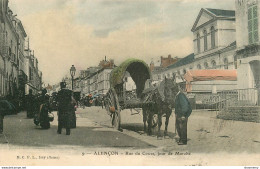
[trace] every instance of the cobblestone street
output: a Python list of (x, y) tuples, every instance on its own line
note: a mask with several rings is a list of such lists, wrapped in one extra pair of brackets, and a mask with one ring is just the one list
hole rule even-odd
[[(64, 131), (61, 135), (57, 135), (57, 117), (56, 117), (49, 130), (43, 130), (33, 124), (32, 119), (25, 118), (25, 112), (19, 113), (18, 115), (6, 116), (4, 120), (4, 134), (0, 136), (0, 144), (1, 150), (7, 153), (1, 153), (0, 162), (9, 162), (3, 160), (7, 154), (20, 164), (27, 160), (16, 160), (25, 156), (29, 156), (29, 158), (38, 158), (38, 154), (46, 154), (41, 158), (49, 156), (55, 161), (55, 158), (61, 158), (66, 161), (65, 159), (74, 156), (80, 158), (87, 155), (99, 155), (110, 159), (114, 155), (126, 155), (126, 153), (140, 153), (143, 158), (148, 158), (158, 156), (158, 153), (166, 154), (171, 153), (174, 155), (183, 155), (187, 158), (181, 158), (186, 165), (188, 159), (196, 158), (198, 154), (207, 154), (206, 158), (201, 160), (201, 165), (206, 165), (210, 162), (215, 162), (208, 160), (216, 154), (232, 156), (237, 158), (240, 156), (251, 154), (253, 159), (259, 157), (258, 153), (260, 149), (260, 128), (259, 123), (220, 120), (215, 118), (217, 112), (205, 110), (195, 110), (189, 119), (188, 130), (188, 145), (184, 146), (178, 146), (175, 140), (174, 117), (170, 117), (169, 130), (169, 138), (165, 138), (158, 140), (155, 135), (157, 131), (153, 131), (153, 136), (148, 136), (143, 132), (142, 115), (140, 114), (130, 115), (134, 113), (129, 110), (122, 111), (122, 122), (123, 132), (115, 131), (110, 124), (110, 117), (106, 114), (105, 110), (98, 107), (91, 107), (77, 110), (77, 129), (72, 129), (71, 136), (66, 136)], [(177, 160), (179, 156), (174, 156), (173, 160)], [(241, 160), (241, 164), (249, 162)], [(34, 162), (43, 162), (38, 159)], [(231, 162), (232, 157), (226, 162)]]

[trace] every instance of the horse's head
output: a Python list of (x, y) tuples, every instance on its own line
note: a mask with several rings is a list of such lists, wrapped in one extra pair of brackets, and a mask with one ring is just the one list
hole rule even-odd
[(164, 81), (164, 93), (165, 99), (164, 101), (169, 104), (174, 105), (175, 97), (177, 94), (179, 90), (178, 91), (178, 87), (176, 83), (171, 79), (169, 79), (165, 78)]

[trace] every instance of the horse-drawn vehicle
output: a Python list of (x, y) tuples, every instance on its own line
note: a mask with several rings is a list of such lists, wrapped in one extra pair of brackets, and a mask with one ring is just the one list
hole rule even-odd
[[(146, 130), (146, 122), (148, 122), (148, 134), (151, 134), (151, 127), (156, 125), (152, 125), (154, 114), (158, 114), (159, 131), (161, 126), (161, 118), (163, 113), (166, 113), (167, 125), (171, 113), (171, 109), (166, 112), (164, 111), (164, 107), (169, 108), (173, 103), (173, 94), (176, 94), (178, 92), (172, 92), (175, 87), (174, 83), (171, 79), (166, 79), (157, 87), (152, 87), (147, 80), (151, 78), (151, 74), (150, 70), (148, 66), (144, 61), (137, 59), (128, 59), (119, 66), (113, 69), (110, 75), (110, 88), (106, 95), (105, 101), (105, 105), (108, 113), (111, 117), (112, 126), (117, 129), (121, 131), (121, 110), (125, 109), (129, 109), (142, 108), (143, 114), (144, 130)], [(136, 86), (136, 90), (130, 92), (126, 91), (125, 84), (125, 78), (126, 74), (129, 74)], [(166, 92), (167, 96), (164, 95)]]

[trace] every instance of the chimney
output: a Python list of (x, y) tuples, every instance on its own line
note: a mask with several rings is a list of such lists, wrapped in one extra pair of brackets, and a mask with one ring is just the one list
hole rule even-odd
[(172, 58), (171, 57), (170, 53), (168, 56), (168, 59)]
[(112, 59), (110, 59), (110, 64), (112, 69), (114, 66), (114, 60)]
[(152, 72), (154, 69), (154, 64), (153, 60), (150, 64), (150, 71)]

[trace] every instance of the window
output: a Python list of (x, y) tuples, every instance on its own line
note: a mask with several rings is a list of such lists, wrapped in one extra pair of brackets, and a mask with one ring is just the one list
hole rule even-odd
[(197, 37), (197, 50), (199, 54), (200, 52), (200, 34), (198, 32)]
[(237, 56), (234, 56), (234, 64), (236, 70), (237, 68)]
[(197, 69), (201, 69), (201, 65), (199, 63), (197, 66)]
[(226, 57), (224, 60), (224, 69), (228, 69), (228, 59)]
[(207, 31), (205, 30), (203, 31), (204, 39), (204, 51), (208, 50), (207, 49)]
[(205, 69), (209, 69), (207, 68), (209, 67), (207, 62), (205, 62), (204, 65)]
[(211, 47), (212, 49), (215, 48), (215, 30), (213, 26), (211, 28)]
[(177, 79), (176, 78), (176, 73), (173, 72), (172, 75), (173, 80)]
[(258, 42), (259, 38), (258, 37), (258, 20), (257, 11), (257, 7), (258, 6), (254, 5), (248, 8), (248, 30), (249, 44), (254, 44), (252, 43)]
[(211, 63), (213, 69), (216, 69), (216, 61), (214, 60), (212, 60)]
[(183, 74), (186, 74), (186, 69), (184, 69), (183, 72)]
[(31, 67), (29, 67), (29, 79), (30, 81), (33, 80), (33, 71)]

